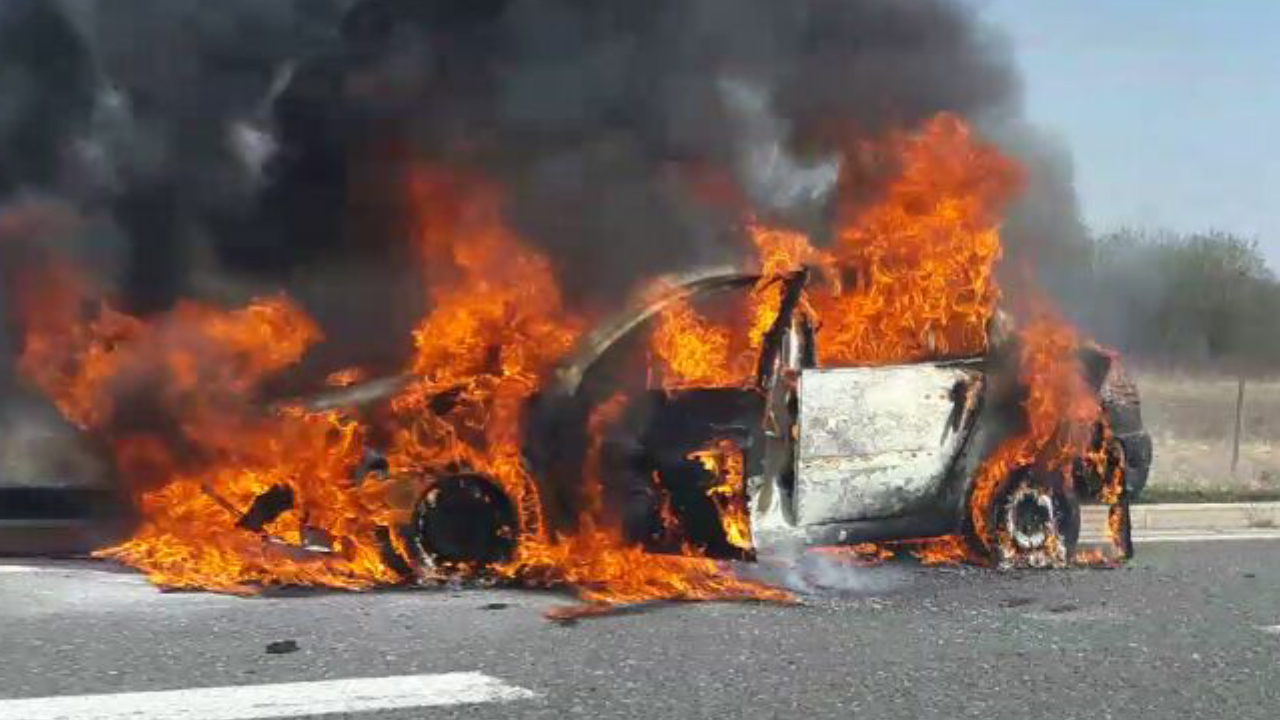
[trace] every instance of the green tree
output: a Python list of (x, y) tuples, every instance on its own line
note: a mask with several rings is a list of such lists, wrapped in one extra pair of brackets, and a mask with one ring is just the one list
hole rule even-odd
[(1125, 229), (1095, 238), (1092, 269), (1092, 307), (1085, 313), (1086, 321), (1102, 340), (1136, 356), (1164, 362), (1228, 364), (1255, 371), (1271, 369), (1280, 361), (1280, 284), (1260, 253), (1256, 242), (1218, 231), (1181, 235), (1172, 233)]

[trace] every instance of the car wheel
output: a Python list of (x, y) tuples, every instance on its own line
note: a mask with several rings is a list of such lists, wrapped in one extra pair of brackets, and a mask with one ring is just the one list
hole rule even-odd
[(993, 547), (997, 565), (1002, 568), (1025, 567), (1066, 567), (1074, 554), (1080, 531), (1080, 504), (1074, 494), (1065, 490), (1061, 482), (1055, 482), (1052, 474), (1027, 470), (1015, 474), (997, 497), (993, 507), (995, 535)]
[(514, 504), (498, 484), (484, 475), (465, 473), (440, 478), (429, 486), (418, 505), (413, 526), (421, 558), (426, 566), (448, 572), (454, 569), (477, 569), (509, 561), (514, 555), (518, 540), (519, 524)]

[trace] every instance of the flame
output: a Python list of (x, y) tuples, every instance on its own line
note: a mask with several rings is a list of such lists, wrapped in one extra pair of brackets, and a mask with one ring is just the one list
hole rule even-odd
[[(310, 414), (291, 409), (275, 420), (254, 429), (252, 453), (243, 453), (222, 465), (197, 472), (174, 471), (162, 488), (143, 494), (139, 506), (145, 521), (131, 539), (121, 545), (98, 552), (98, 556), (114, 559), (142, 569), (158, 585), (173, 588), (200, 588), (232, 592), (251, 592), (266, 585), (320, 585), (358, 590), (398, 582), (401, 577), (383, 561), (377, 527), (387, 522), (390, 514), (375, 486), (354, 487), (350, 473), (362, 446), (360, 428), (332, 413)], [(296, 509), (282, 516), (272, 527), (272, 535), (300, 543), (304, 533), (323, 537), (328, 547), (325, 553), (299, 553), (289, 544), (268, 540), (235, 524), (257, 496), (278, 483), (293, 487)]]
[[(656, 556), (625, 543), (617, 530), (605, 522), (598, 460), (603, 434), (625, 406), (626, 396), (618, 395), (596, 407), (587, 423), (591, 444), (584, 467), (583, 510), (574, 533), (552, 537), (541, 521), (536, 484), (525, 468), (520, 449), (522, 404), (539, 386), (542, 377), (571, 346), (584, 323), (565, 312), (548, 260), (524, 246), (501, 222), (499, 197), (492, 189), (462, 178), (423, 174), (413, 187), (420, 214), (420, 245), (432, 265), (453, 263), (456, 278), (432, 286), (435, 307), (414, 335), (418, 352), (413, 371), (424, 378), (395, 401), (399, 413), (417, 418), (397, 440), (391, 464), (402, 471), (457, 464), (494, 476), (518, 506), (522, 524), (515, 558), (495, 572), (530, 585), (572, 585), (588, 606), (556, 612), (560, 615), (591, 614), (606, 606), (660, 600), (758, 599), (787, 602), (790, 594), (737, 579), (723, 566), (686, 548), (687, 557)], [(464, 389), (458, 404), (444, 419), (423, 409), (423, 401), (434, 392), (461, 384)]]
[[(180, 303), (157, 323), (148, 324), (101, 304), (84, 323), (73, 320), (68, 330), (32, 323), (18, 368), (41, 388), (68, 418), (82, 428), (100, 427), (112, 420), (120, 393), (160, 379), (158, 385), (146, 389), (149, 394), (159, 393), (162, 403), (189, 405), (198, 414), (217, 411), (203, 403), (219, 392), (243, 396), (264, 378), (296, 362), (321, 335), (309, 318), (286, 297), (260, 299), (241, 309), (227, 312), (189, 302)], [(65, 288), (50, 288), (50, 295), (68, 297)]]
[[(758, 350), (775, 317), (782, 292), (775, 279), (803, 265), (815, 266), (823, 283), (805, 291), (806, 312), (818, 325), (817, 345), (821, 364), (838, 366), (893, 364), (984, 355), (989, 349), (988, 329), (1001, 296), (994, 269), (1002, 254), (999, 231), (1003, 208), (1020, 184), (1019, 168), (994, 148), (977, 140), (965, 122), (953, 114), (940, 114), (915, 133), (896, 133), (865, 151), (893, 158), (900, 171), (878, 200), (864, 207), (844, 199), (831, 251), (816, 251), (806, 236), (753, 223), (749, 228), (762, 274), (737, 327), (712, 324), (685, 305), (664, 315), (653, 335), (653, 352), (669, 378), (664, 387), (744, 385), (751, 369), (734, 365), (733, 338), (746, 335), (748, 349)], [(998, 487), (1015, 469), (1035, 464), (1064, 474), (1070, 460), (1088, 456), (1083, 434), (1099, 420), (1097, 401), (1085, 385), (1075, 354), (1080, 342), (1071, 326), (1047, 310), (1047, 303), (1033, 298), (1029, 321), (1020, 333), (1019, 378), (1028, 391), (1026, 430), (999, 447), (980, 469), (969, 509), (977, 535), (989, 543), (988, 515)], [(973, 551), (957, 536), (931, 540), (915, 550), (926, 563), (977, 561)], [(1123, 480), (1118, 469), (1108, 479), (1104, 500), (1113, 503)]]
[(676, 303), (659, 314), (650, 338), (650, 348), (655, 372), (661, 379), (660, 386), (665, 389), (746, 387), (751, 384), (756, 367), (756, 358), (763, 344), (764, 336), (776, 320), (782, 296), (782, 288), (779, 280), (805, 266), (811, 266), (834, 276), (834, 261), (829, 254), (815, 249), (804, 234), (753, 222), (746, 227), (758, 257), (760, 277), (743, 307), (724, 322), (716, 323), (699, 313), (687, 302)]
[(1125, 461), (1123, 453), (1123, 447), (1114, 441), (1114, 436), (1107, 417), (1103, 414), (1098, 417), (1101, 428), (1101, 438), (1097, 452), (1086, 454), (1086, 462), (1090, 462), (1097, 471), (1103, 474), (1103, 484), (1099, 497), (1100, 502), (1111, 506), (1113, 510), (1123, 502), (1125, 490), (1125, 478), (1124, 473)]
[(1108, 510), (1108, 538), (1114, 547), (1121, 547), (1124, 543), (1124, 535), (1128, 521), (1127, 516), (1127, 509), (1122, 504), (1118, 503), (1112, 505)]
[(1070, 489), (1070, 461), (1086, 456), (1090, 435), (1101, 413), (1097, 398), (1086, 385), (1076, 353), (1080, 343), (1072, 327), (1041, 306), (1031, 321), (1023, 326), (1019, 335), (1018, 361), (1020, 381), (1028, 394), (1022, 405), (1025, 417), (1026, 431), (1002, 443), (979, 469), (970, 501), (970, 516), (975, 535), (990, 546), (991, 538), (988, 516), (997, 493), (1004, 481), (1020, 468), (1036, 467), (1047, 473), (1056, 473)]
[[(396, 529), (406, 523), (423, 481), (459, 469), (486, 474), (498, 483), (516, 507), (520, 530), (514, 558), (491, 572), (530, 585), (572, 585), (588, 605), (567, 615), (657, 599), (755, 598), (786, 603), (791, 595), (734, 577), (726, 567), (685, 546), (683, 557), (655, 556), (626, 544), (601, 507), (600, 440), (627, 400), (619, 396), (599, 406), (587, 425), (591, 442), (582, 476), (584, 506), (575, 531), (556, 535), (544, 521), (539, 490), (521, 452), (526, 406), (589, 323), (566, 307), (550, 259), (525, 244), (505, 223), (500, 189), (463, 172), (418, 165), (409, 175), (406, 192), (430, 310), (415, 329), (407, 385), (376, 420), (291, 407), (262, 410), (257, 396), (266, 380), (294, 365), (321, 336), (320, 329), (287, 297), (267, 297), (230, 311), (185, 301), (163, 316), (144, 320), (118, 312), (74, 269), (56, 264), (20, 277), (19, 306), (27, 332), (20, 368), (72, 422), (109, 440), (120, 472), (129, 478), (144, 522), (131, 540), (100, 554), (137, 566), (160, 585), (244, 592), (271, 584), (318, 584), (357, 589), (403, 580), (389, 554), (410, 557)], [(765, 333), (776, 322), (785, 278), (804, 266), (813, 270), (800, 307), (816, 328), (820, 362), (830, 365), (875, 365), (982, 355), (990, 350), (987, 329), (1002, 293), (995, 280), (1001, 211), (1019, 183), (1017, 168), (954, 116), (943, 113), (915, 132), (898, 132), (855, 153), (888, 159), (898, 174), (871, 203), (855, 202), (852, 175), (843, 179), (832, 246), (819, 251), (808, 236), (748, 218), (742, 233), (756, 253), (759, 278), (742, 305), (713, 317), (684, 302), (658, 315), (650, 339), (651, 372), (668, 391), (694, 387), (750, 387)], [(1070, 461), (1088, 452), (1081, 428), (1092, 428), (1100, 412), (1073, 359), (1079, 340), (1067, 324), (1039, 309), (1023, 327), (1017, 343), (1018, 374), (1027, 391), (1025, 432), (1004, 442), (980, 469), (970, 510), (974, 529), (989, 543), (987, 513), (1001, 483), (1013, 470), (1033, 464), (1066, 476)], [(693, 455), (718, 479), (709, 491), (730, 544), (751, 548), (741, 449), (724, 439)], [(293, 492), (293, 506), (254, 529), (239, 525), (264, 492), (279, 486)], [(941, 538), (913, 550), (927, 563), (973, 560), (959, 538)], [(368, 438), (388, 438), (386, 476), (357, 477)], [(352, 367), (329, 376), (329, 385), (348, 386), (364, 375)], [(677, 538), (680, 525), (663, 493), (664, 532)], [(883, 560), (894, 551), (874, 544), (854, 554)], [(1124, 481), (1118, 474), (1108, 480), (1108, 497), (1118, 501)]]
[[(308, 413), (294, 407), (263, 412), (251, 400), (261, 381), (297, 361), (321, 333), (302, 310), (284, 297), (264, 298), (230, 312), (185, 301), (158, 319), (146, 322), (114, 310), (103, 301), (90, 306), (87, 317), (75, 303), (88, 293), (69, 268), (43, 276), (46, 283), (26, 288), (28, 302), (42, 309), (27, 316), (27, 334), (20, 366), (74, 424), (104, 436), (114, 450), (118, 470), (129, 481), (144, 522), (128, 543), (98, 553), (139, 567), (158, 585), (179, 588), (206, 588), (235, 592), (266, 584), (318, 584), (358, 589), (398, 579), (377, 557), (376, 529), (387, 513), (375, 494), (357, 489), (349, 481), (360, 451), (362, 430), (336, 413)], [(297, 512), (279, 524), (278, 533), (300, 536), (304, 530), (327, 538), (329, 553), (303, 557), (235, 525), (257, 496), (277, 483), (292, 487)]]
[(854, 277), (844, 292), (828, 293), (814, 300), (823, 323), (817, 342), (823, 363), (841, 365), (903, 363), (921, 360), (981, 355), (987, 348), (986, 326), (1000, 296), (993, 269), (1001, 254), (999, 231), (1002, 209), (1019, 183), (1016, 167), (995, 149), (976, 140), (965, 123), (954, 115), (940, 114), (916, 134), (893, 134), (884, 145), (901, 166), (900, 175), (889, 185), (882, 199), (863, 211), (845, 202), (833, 252), (834, 261)]
[(600, 478), (599, 453), (604, 431), (617, 417), (625, 403), (625, 396), (618, 395), (596, 408), (587, 422), (591, 441), (586, 466), (587, 503), (576, 532), (553, 543), (529, 543), (510, 572), (528, 582), (550, 584), (566, 583), (574, 587), (586, 606), (552, 609), (550, 616), (559, 620), (599, 614), (615, 606), (662, 600), (756, 600), (784, 603), (794, 602), (794, 597), (788, 592), (735, 578), (723, 564), (702, 556), (696, 549), (686, 545), (683, 556), (655, 555), (625, 543), (617, 532), (601, 522), (604, 515)]
[[(84, 299), (93, 295), (72, 271), (49, 272), (28, 289), (42, 294), (25, 303), (28, 334), (21, 367), (76, 424), (111, 438), (121, 473), (149, 480), (138, 484), (137, 504), (144, 521), (131, 539), (98, 555), (134, 565), (163, 587), (249, 592), (266, 585), (320, 585), (361, 589), (403, 580), (387, 557), (388, 547), (403, 558), (410, 555), (393, 529), (406, 523), (416, 498), (393, 478), (427, 477), (460, 468), (487, 474), (498, 482), (518, 508), (520, 536), (515, 559), (494, 572), (531, 584), (571, 584), (591, 606), (668, 599), (754, 598), (787, 602), (790, 594), (737, 579), (723, 566), (686, 547), (689, 557), (656, 557), (626, 543), (604, 521), (596, 459), (602, 430), (626, 398), (607, 402), (590, 422), (594, 445), (586, 473), (586, 505), (576, 533), (552, 538), (543, 523), (537, 489), (519, 449), (523, 407), (552, 366), (571, 348), (585, 323), (564, 309), (549, 261), (520, 242), (502, 222), (499, 193), (471, 177), (420, 168), (408, 185), (432, 308), (414, 333), (413, 381), (391, 402), (389, 478), (354, 477), (371, 429), (338, 412), (309, 412), (295, 406), (261, 412), (253, 398), (262, 381), (296, 362), (321, 333), (306, 315), (284, 297), (267, 298), (233, 311), (185, 303), (149, 322), (122, 314), (101, 303), (90, 317), (83, 317)], [(255, 503), (272, 488), (288, 488), (293, 505), (253, 528), (241, 526)], [(130, 424), (137, 389), (145, 392), (171, 427)], [(358, 368), (331, 374), (328, 384), (346, 386), (361, 377)]]
[(1111, 567), (1127, 557), (1131, 549), (1128, 536), (1129, 528), (1129, 508), (1124, 485), (1124, 459), (1122, 446), (1113, 443), (1113, 434), (1103, 414), (1100, 423), (1102, 430), (1098, 450), (1086, 454), (1086, 461), (1097, 471), (1103, 473), (1103, 484), (1098, 498), (1101, 503), (1108, 505), (1107, 526), (1108, 547), (1079, 550), (1073, 560), (1077, 565)]
[(958, 565), (964, 563), (972, 563), (983, 564), (982, 558), (975, 556), (966, 540), (958, 535), (949, 535), (941, 537), (909, 541), (903, 541), (895, 544), (908, 548), (912, 554), (923, 564), (927, 566), (946, 565)]
[(659, 523), (661, 527), (662, 540), (667, 541), (683, 537), (683, 527), (678, 516), (673, 507), (670, 492), (662, 483), (660, 473), (655, 470), (652, 474), (653, 482), (659, 493)]
[[(584, 321), (566, 312), (548, 259), (526, 247), (507, 227), (502, 217), (500, 194), (485, 183), (463, 175), (419, 167), (411, 178), (409, 192), (414, 214), (415, 241), (421, 253), (433, 308), (412, 334), (416, 351), (411, 370), (419, 378), (391, 403), (400, 422), (388, 458), (394, 474), (428, 476), (446, 467), (464, 467), (493, 477), (515, 504), (525, 540), (545, 539), (536, 483), (526, 470), (520, 450), (522, 409), (526, 400), (539, 389), (542, 378), (575, 343)], [(431, 400), (445, 392), (458, 393), (451, 410), (443, 414), (432, 411)]]
[(1128, 545), (1126, 536), (1128, 519), (1128, 508), (1122, 501), (1108, 507), (1107, 528), (1108, 546), (1083, 549), (1077, 551), (1072, 561), (1075, 566), (1113, 568), (1127, 557)]
[[(754, 222), (747, 226), (762, 276), (739, 319), (719, 324), (710, 322), (685, 304), (662, 313), (650, 343), (668, 388), (744, 386), (755, 366), (738, 359), (760, 349), (764, 334), (774, 322), (782, 294), (776, 279), (805, 265), (815, 268), (824, 284), (806, 293), (807, 312), (820, 326), (817, 341), (822, 365), (880, 365), (983, 355), (988, 346), (987, 327), (1000, 296), (994, 268), (1001, 256), (999, 229), (1002, 210), (1021, 182), (1017, 167), (994, 148), (977, 140), (963, 120), (951, 114), (940, 114), (915, 133), (896, 133), (869, 149), (893, 159), (901, 171), (877, 202), (863, 209), (851, 200), (842, 201), (833, 247), (828, 251), (816, 251), (807, 235)], [(741, 348), (733, 346), (736, 338), (745, 338)]]
[(706, 491), (717, 509), (726, 540), (733, 546), (742, 550), (749, 551), (753, 548), (750, 531), (749, 516), (744, 480), (744, 453), (733, 440), (721, 439), (713, 442), (705, 449), (690, 454), (688, 458), (699, 461), (716, 482)]
[[(782, 299), (782, 287), (778, 280), (802, 267), (816, 268), (820, 274), (838, 284), (835, 260), (829, 253), (817, 250), (812, 245), (808, 237), (801, 233), (772, 227), (755, 222), (747, 228), (759, 259), (761, 278), (753, 290), (751, 320), (748, 332), (748, 347), (753, 351), (757, 351), (762, 347), (765, 335), (775, 322)], [(816, 314), (809, 308), (810, 316)]]
[(734, 366), (731, 344), (732, 331), (728, 328), (715, 325), (697, 313), (689, 303), (681, 301), (664, 310), (659, 316), (651, 341), (652, 351), (657, 359), (663, 387), (672, 390), (688, 387), (725, 387), (746, 384), (746, 370)]

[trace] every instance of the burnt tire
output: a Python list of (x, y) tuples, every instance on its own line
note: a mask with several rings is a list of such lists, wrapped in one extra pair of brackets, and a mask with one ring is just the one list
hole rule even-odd
[(508, 561), (514, 556), (518, 539), (519, 522), (514, 504), (498, 484), (484, 475), (464, 473), (440, 478), (433, 482), (420, 500), (414, 516), (414, 536), (419, 550), (428, 564), (441, 569), (486, 567)]
[(994, 559), (999, 567), (1066, 567), (1074, 556), (1080, 533), (1081, 515), (1079, 498), (1055, 478), (1055, 474), (1028, 469), (1014, 473), (1004, 485), (992, 504), (991, 518), (994, 537), (989, 540)]

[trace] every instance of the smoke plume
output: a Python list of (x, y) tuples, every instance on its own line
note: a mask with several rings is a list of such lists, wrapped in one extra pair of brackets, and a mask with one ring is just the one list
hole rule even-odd
[(743, 246), (736, 234), (744, 209), (821, 234), (837, 178), (867, 171), (847, 165), (850, 147), (948, 110), (962, 115), (1028, 165), (1027, 192), (1008, 225), (1011, 258), (1043, 257), (1081, 237), (1067, 163), (1019, 119), (1018, 84), (1004, 39), (976, 21), (967, 5), (946, 0), (332, 0), (303, 2), (140, 0), (124, 4), (95, 0), (9, 0), (0, 10), (0, 198), (36, 190), (64, 198), (96, 221), (89, 245), (120, 247), (117, 282), (123, 305), (132, 312), (162, 312), (183, 294), (236, 299), (264, 288), (285, 286), (326, 328), (331, 360), (392, 364), (423, 304), (407, 259), (404, 173), (423, 162), (475, 172), (500, 186), (513, 227), (552, 258), (571, 303), (593, 309), (614, 307), (629, 288), (657, 273), (739, 259)]

